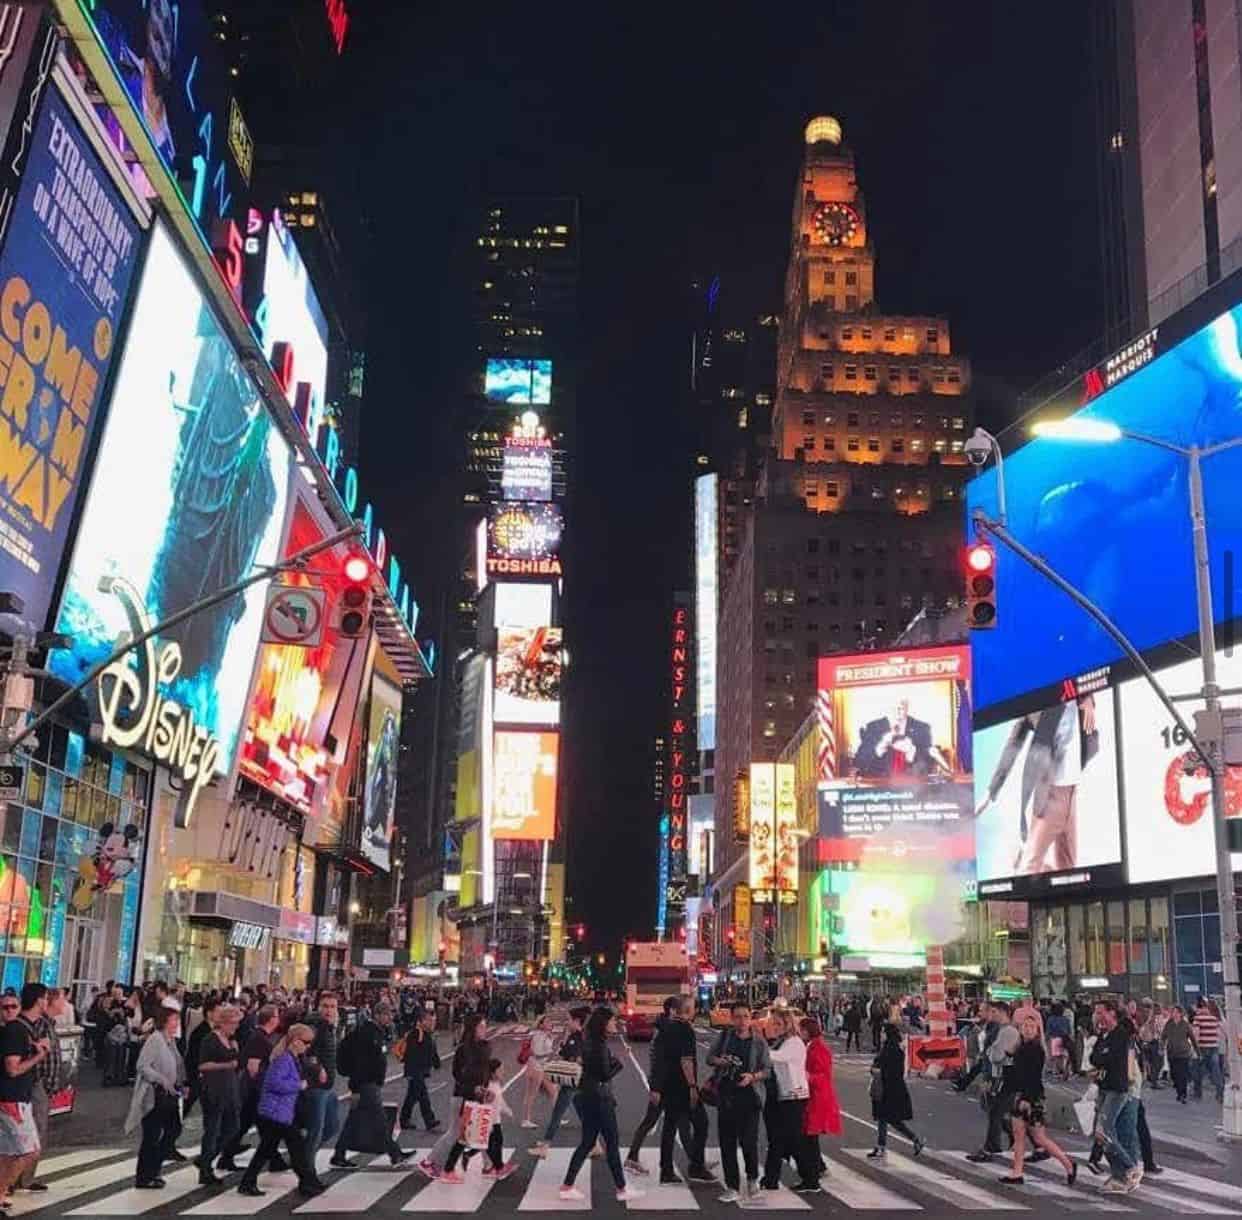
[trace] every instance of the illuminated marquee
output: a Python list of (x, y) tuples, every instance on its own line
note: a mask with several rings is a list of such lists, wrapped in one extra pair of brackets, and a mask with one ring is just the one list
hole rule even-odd
[(563, 530), (563, 513), (555, 504), (524, 503), (495, 504), (489, 509), (486, 564), (488, 575), (558, 577), (563, 573), (559, 551)]
[(687, 871), (687, 801), (689, 786), (689, 757), (692, 746), (689, 720), (691, 699), (690, 612), (685, 605), (676, 605), (673, 610), (671, 628), (669, 662), (670, 696), (670, 727), (666, 789), (666, 810), (669, 826), (668, 850), (670, 879), (674, 882), (684, 879)]

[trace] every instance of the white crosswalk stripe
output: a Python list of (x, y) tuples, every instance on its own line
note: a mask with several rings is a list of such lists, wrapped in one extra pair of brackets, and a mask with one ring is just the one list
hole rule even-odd
[(549, 1150), (548, 1156), (537, 1161), (528, 1186), (518, 1206), (518, 1211), (589, 1211), (592, 1205), (591, 1175), (591, 1163), (589, 1159), (578, 1176), (576, 1184), (586, 1197), (580, 1201), (560, 1201), (559, 1188), (562, 1183), (573, 1152), (573, 1148), (555, 1147)]
[(38, 1170), (40, 1176), (63, 1172), (87, 1164), (97, 1164), (108, 1159), (133, 1156), (132, 1150), (125, 1148), (82, 1148), (40, 1160)]
[[(1020, 1187), (1002, 1187), (1006, 1195), (1030, 1193), (1054, 1200), (1075, 1211), (1122, 1212), (1133, 1213), (1134, 1209), (1106, 1196), (1086, 1185), (1080, 1177), (1078, 1186), (1072, 1188), (1065, 1184), (1063, 1170), (1053, 1162), (1047, 1162), (1049, 1174), (1057, 1178), (1032, 1172), (1040, 1166), (1027, 1164), (1024, 1172), (1025, 1184)], [(990, 1166), (967, 1162), (963, 1153), (927, 1150), (923, 1151), (922, 1157), (933, 1159), (942, 1165), (994, 1183), (1011, 1168), (1010, 1163), (998, 1161)]]
[(305, 1202), (293, 1209), (295, 1213), (333, 1213), (366, 1211), (391, 1191), (415, 1171), (411, 1168), (378, 1168), (347, 1171), (322, 1194)]
[(921, 1210), (920, 1205), (895, 1193), (884, 1186), (855, 1171), (836, 1159), (828, 1159), (828, 1171), (821, 1180), (824, 1191), (854, 1210)]
[[(464, 1173), (465, 1180), (459, 1184), (451, 1184), (440, 1181), (431, 1182), (411, 1198), (401, 1210), (408, 1212), (443, 1212), (460, 1214), (476, 1212), (497, 1184), (494, 1178), (484, 1177), (482, 1171), (486, 1162), (486, 1156), (481, 1154), (472, 1158)], [(513, 1156), (513, 1149), (505, 1149), (505, 1160)]]
[[(199, 1189), (197, 1169), (191, 1164), (177, 1166), (175, 1170), (164, 1169), (166, 1185), (162, 1190), (146, 1190), (131, 1186), (117, 1194), (109, 1195), (70, 1211), (66, 1214), (77, 1216), (106, 1215), (138, 1215), (160, 1208), (166, 1208), (168, 1204)], [(111, 1178), (116, 1179), (116, 1168), (113, 1166)]]
[[(1155, 1187), (1152, 1183), (1156, 1181), (1164, 1182), (1164, 1178), (1146, 1178), (1135, 1192), (1121, 1197), (1137, 1206), (1158, 1203), (1172, 1214), (1242, 1215), (1242, 1192), (1235, 1187), (1231, 1194), (1225, 1185), (1182, 1171), (1168, 1171), (1177, 1173), (1180, 1179), (1176, 1190)], [(1046, 1175), (1051, 1172), (1048, 1161), (1032, 1166), (1033, 1171)], [(1195, 1199), (1188, 1191), (1214, 1196), (1216, 1199)], [(1225, 1206), (1225, 1201), (1235, 1203), (1234, 1207)]]
[[(962, 1181), (945, 1172), (890, 1150), (883, 1164), (883, 1171), (903, 1179), (923, 1191), (964, 1210), (1028, 1210), (1027, 1206), (1015, 1198), (1002, 1196), (999, 1192), (987, 1191), (968, 1182)], [(867, 1149), (844, 1149), (846, 1155), (860, 1160), (866, 1157)]]
[[(298, 1185), (297, 1175), (291, 1172), (264, 1173), (261, 1179), (261, 1188), (264, 1192), (263, 1197), (257, 1198), (238, 1194), (237, 1183), (221, 1194), (215, 1195), (181, 1213), (183, 1215), (227, 1215), (240, 1216), (253, 1215), (290, 1194)], [(319, 1174), (326, 1172), (332, 1151), (328, 1149), (320, 1149), (316, 1159), (316, 1169)], [(248, 1151), (236, 1157), (236, 1163), (240, 1165), (248, 1161), (254, 1152)]]
[(124, 1162), (114, 1162), (51, 1181), (47, 1192), (38, 1195), (18, 1194), (13, 1197), (10, 1215), (16, 1217), (39, 1209), (55, 1206), (58, 1212), (72, 1199), (127, 1180), (131, 1167)]

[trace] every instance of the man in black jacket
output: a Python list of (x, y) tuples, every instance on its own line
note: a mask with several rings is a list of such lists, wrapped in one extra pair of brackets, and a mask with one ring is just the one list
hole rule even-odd
[[(531, 1149), (531, 1155), (538, 1157), (546, 1156), (550, 1148), (551, 1142), (573, 1100), (576, 1090), (573, 1085), (562, 1083), (542, 1139), (536, 1142)], [(585, 1023), (591, 1012), (590, 1007), (582, 1006), (571, 1009), (569, 1014), (570, 1028), (557, 1053), (559, 1058), (575, 1063), (581, 1060), (583, 1031)]]
[(394, 1166), (402, 1163), (413, 1154), (401, 1148), (394, 1139), (384, 1110), (383, 1097), (387, 1063), (386, 1041), (393, 1028), (393, 1012), (389, 1002), (381, 1001), (374, 1006), (373, 1019), (362, 1021), (343, 1041), (338, 1051), (338, 1061), (342, 1070), (348, 1073), (350, 1090), (357, 1098), (343, 1126), (330, 1162), (333, 1168), (347, 1169), (356, 1168), (358, 1163), (348, 1160), (348, 1151), (387, 1152)]
[(1103, 1189), (1105, 1193), (1128, 1193), (1137, 1187), (1143, 1175), (1137, 1138), (1138, 1101), (1130, 1092), (1130, 1061), (1133, 1026), (1120, 1020), (1116, 1004), (1109, 999), (1095, 1004), (1095, 1017), (1098, 1035), (1090, 1057), (1091, 1067), (1096, 1070), (1099, 1093), (1098, 1125), (1113, 1175)]
[(432, 1132), (439, 1131), (439, 1124), (432, 1107), (427, 1086), (427, 1077), (441, 1066), (435, 1035), (435, 1011), (423, 1010), (405, 1037), (404, 1073), (407, 1081), (407, 1090), (400, 1114), (400, 1124), (403, 1130), (413, 1126), (412, 1118), (414, 1103), (418, 1103), (427, 1131)]

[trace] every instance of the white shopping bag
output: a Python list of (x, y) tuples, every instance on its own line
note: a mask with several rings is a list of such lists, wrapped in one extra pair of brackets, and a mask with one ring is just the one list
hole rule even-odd
[(485, 1150), (488, 1146), (492, 1130), (499, 1122), (499, 1115), (497, 1107), (483, 1103), (467, 1101), (462, 1108), (462, 1142), (469, 1149)]
[(1094, 1130), (1098, 1093), (1098, 1086), (1092, 1082), (1080, 1098), (1072, 1104), (1082, 1135), (1091, 1136)]

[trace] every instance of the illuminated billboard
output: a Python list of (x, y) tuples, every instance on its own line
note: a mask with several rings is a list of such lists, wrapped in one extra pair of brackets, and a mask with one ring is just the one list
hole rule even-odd
[(941, 922), (942, 888), (935, 875), (928, 873), (877, 873), (869, 871), (830, 870), (824, 874), (836, 927), (832, 940), (834, 948), (872, 955), (895, 954), (923, 954), (928, 943), (928, 930)]
[[(55, 628), (72, 639), (71, 648), (50, 653), (49, 668), (65, 682), (76, 683), (112, 651), (118, 635), (144, 622), (153, 625), (279, 558), (290, 469), (289, 447), (274, 426), (253, 383), (165, 229), (158, 224), (153, 231)], [(103, 705), (96, 686), (88, 692), (92, 720), (104, 724), (104, 739), (164, 759), (186, 734), (214, 739), (213, 770), (230, 773), (246, 707), (265, 606), (266, 586), (261, 582), (160, 635), (159, 666), (148, 648), (133, 654), (100, 682), (107, 688)], [(166, 730), (155, 731), (154, 699), (162, 700), (158, 719), (179, 729), (170, 743)]]
[(536, 360), (521, 358), (489, 358), (485, 365), (484, 393), (487, 400), (515, 405), (549, 405), (551, 400), (552, 364), (551, 360)]
[(514, 732), (498, 730), (494, 734), (493, 770), (494, 788), (490, 832), (494, 840), (551, 840), (555, 835), (559, 733), (550, 732)]
[(245, 248), (248, 272), (245, 304), (264, 351), (295, 414), (312, 443), (317, 443), (327, 392), (328, 352), (328, 325), (306, 267), (279, 208), (266, 215), (253, 208), (247, 214)]
[(482, 811), (482, 752), (481, 743), (484, 714), (483, 704), (487, 694), (484, 678), (488, 667), (488, 658), (480, 653), (466, 661), (461, 683), (461, 711), (458, 722), (457, 751), (458, 764), (454, 811), (455, 819), (461, 821), (479, 817)]
[(796, 774), (794, 764), (752, 763), (750, 767), (750, 822), (748, 846), (748, 879), (752, 900), (756, 902), (779, 901), (796, 902), (798, 879), (798, 851), (800, 840), (797, 821)]
[(400, 688), (375, 671), (372, 676), (368, 713), (361, 850), (363, 855), (380, 870), (387, 871), (391, 869), (391, 846), (398, 775), (402, 697)]
[[(1187, 461), (1176, 453), (1131, 440), (1091, 443), (1046, 438), (1032, 441), (1004, 458), (1008, 529), (1095, 603), (1142, 652), (1197, 631)], [(1083, 392), (1097, 395), (1072, 418), (1107, 423), (1184, 446), (1208, 446), (1236, 438), (1240, 431), (1238, 403), (1242, 385), (1241, 306), (1223, 313), (1179, 342), (1172, 320), (1132, 344), (1130, 354), (1092, 371)], [(1119, 647), (1086, 613), (1022, 561), (1002, 549), (997, 566), (997, 620), (994, 629), (974, 633), (977, 706), (981, 709), (1094, 670), (1119, 659)], [(1202, 468), (1211, 563), (1214, 571), (1213, 611), (1216, 622), (1238, 614), (1233, 586), (1223, 575), (1242, 548), (1242, 447), (1205, 458)], [(996, 474), (991, 469), (968, 484), (968, 514), (978, 509), (997, 517)]]
[(522, 576), (559, 577), (562, 573), (560, 551), (564, 522), (560, 507), (551, 503), (506, 503), (490, 505), (487, 526), (486, 551), (487, 574), (489, 578)]
[[(331, 628), (324, 630), (318, 645), (266, 644), (261, 647), (238, 764), (240, 774), (284, 799), (306, 816), (320, 812), (332, 769), (342, 760), (329, 746), (331, 738), (344, 743), (357, 701), (366, 650), (340, 638)], [(340, 560), (328, 551), (308, 559), (305, 569), (282, 576), (284, 584), (326, 589), (331, 601), (338, 591)], [(295, 499), (284, 551), (285, 557), (321, 541), (329, 532), (317, 518), (316, 511), (299, 497)]]
[(551, 625), (553, 587), (546, 583), (517, 584), (509, 583), (497, 583), (494, 589), (494, 624), (497, 628), (508, 627), (538, 627)]
[[(1209, 774), (1180, 728), (1176, 726), (1145, 680), (1140, 676), (1119, 685), (1128, 878), (1133, 883), (1167, 881), (1207, 876), (1215, 872), (1216, 851)], [(1177, 697), (1202, 689), (1202, 663), (1196, 658), (1158, 672), (1157, 679), (1169, 693)], [(1242, 686), (1242, 658), (1232, 649), (1217, 653), (1218, 681), (1225, 690)], [(1226, 817), (1242, 818), (1242, 767), (1225, 768)], [(1202, 704), (1193, 700), (1178, 703), (1179, 711), (1190, 723)], [(1242, 871), (1242, 853), (1232, 854), (1233, 871)]]
[(1024, 893), (1120, 879), (1121, 837), (1113, 695), (1107, 688), (1096, 693), (1068, 699), (976, 732), (974, 737), (976, 818), (975, 831), (979, 894)]
[(718, 569), (718, 476), (714, 473), (698, 477), (695, 482), (695, 599), (697, 636), (697, 723), (697, 746), (700, 751), (715, 750)]
[(669, 646), (669, 734), (666, 747), (665, 814), (668, 824), (668, 872), (672, 883), (668, 904), (679, 911), (684, 904), (688, 859), (688, 798), (690, 783), (690, 752), (693, 747), (690, 717), (692, 700), (691, 685), (691, 611), (679, 598), (673, 608)]
[[(0, 415), (0, 588), (23, 598), (25, 620), (44, 628), (75, 508), (88, 479), (87, 461), (102, 408), (101, 396), (116, 354), (117, 333), (129, 294), (142, 230), (56, 88), (49, 84), (24, 160), (24, 171), (18, 179), (10, 159), (0, 169), (6, 200), (16, 192), (0, 256), (0, 379), (4, 386)], [(37, 27), (40, 14), (34, 9), (9, 12), (16, 23)], [(0, 83), (22, 75), (19, 66), (10, 64)]]
[(493, 713), (495, 724), (555, 727), (560, 724), (560, 707), (562, 664), (562, 632), (560, 628), (499, 628), (495, 672), (495, 700)]
[(501, 487), (503, 498), (508, 501), (545, 502), (551, 500), (553, 489), (553, 443), (545, 437), (511, 436), (505, 439), (502, 461)]

